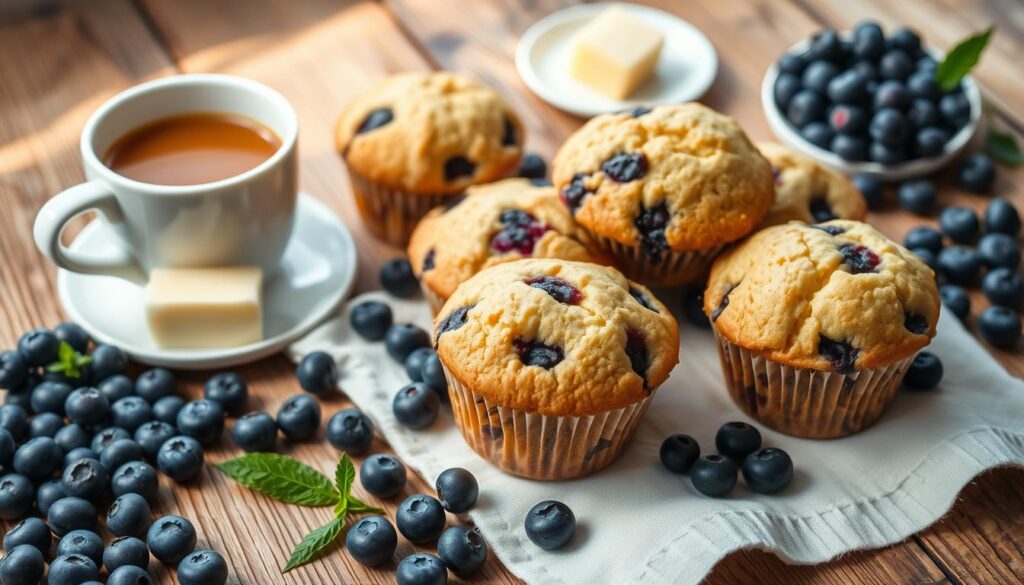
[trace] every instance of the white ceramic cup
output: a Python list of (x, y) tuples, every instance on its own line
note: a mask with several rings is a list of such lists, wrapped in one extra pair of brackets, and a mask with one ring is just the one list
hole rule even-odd
[[(34, 227), (34, 239), (39, 250), (62, 268), (79, 273), (111, 275), (143, 283), (151, 268), (247, 265), (261, 267), (268, 278), (276, 272), (293, 228), (297, 195), (297, 115), (286, 99), (276, 91), (255, 81), (226, 75), (190, 74), (163, 78), (133, 87), (111, 98), (92, 115), (83, 129), (80, 146), (87, 181), (55, 195), (39, 210)], [(215, 182), (183, 186), (157, 185), (138, 181), (119, 175), (101, 162), (105, 151), (118, 139), (133, 129), (162, 118), (192, 112), (227, 113), (244, 116), (264, 124), (281, 139), (282, 144), (271, 157), (244, 173)], [(61, 243), (61, 233), (71, 218), (93, 209), (116, 235), (120, 245), (107, 250), (84, 252), (69, 249)]]

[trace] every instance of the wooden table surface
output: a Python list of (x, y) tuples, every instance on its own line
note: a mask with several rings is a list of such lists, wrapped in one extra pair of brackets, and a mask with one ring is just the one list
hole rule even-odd
[[(402, 252), (374, 241), (359, 223), (342, 164), (331, 146), (334, 118), (348, 101), (385, 75), (404, 70), (448, 69), (470, 73), (499, 89), (523, 117), (528, 128), (527, 147), (549, 159), (558, 146), (582, 121), (550, 107), (528, 92), (514, 70), (513, 55), (518, 37), (532, 22), (572, 0), (302, 0), (92, 0), (88, 2), (16, 2), (0, 9), (0, 347), (12, 347), (21, 331), (60, 322), (63, 313), (55, 292), (55, 269), (35, 250), (31, 235), (35, 212), (50, 195), (83, 180), (76, 140), (86, 118), (105, 98), (142, 81), (179, 72), (223, 72), (255, 78), (277, 89), (294, 103), (300, 118), (301, 186), (333, 208), (351, 228), (358, 243), (360, 264), (357, 291), (374, 288), (379, 262)], [(716, 0), (712, 1), (650, 0), (650, 4), (678, 14), (704, 31), (718, 49), (722, 68), (704, 103), (738, 118), (755, 139), (771, 138), (759, 105), (759, 86), (765, 67), (785, 49), (823, 26), (846, 27), (867, 16), (889, 26), (908, 23), (922, 30), (927, 42), (946, 49), (966, 35), (997, 22), (999, 30), (978, 71), (995, 125), (1016, 135), (1024, 131), (1024, 80), (1019, 63), (1024, 45), (1024, 5), (1018, 0)], [(852, 553), (818, 566), (789, 566), (770, 554), (748, 550), (730, 555), (711, 574), (709, 583), (1024, 583), (1024, 471), (1005, 469), (985, 474), (966, 488), (944, 520), (905, 541), (884, 549)], [(392, 583), (394, 564), (368, 571), (340, 550), (282, 577), (278, 571), (294, 542), (329, 519), (330, 509), (291, 508), (237, 487), (208, 465), (198, 483), (175, 488), (163, 477), (157, 512), (182, 514), (196, 521), (201, 542), (225, 553), (232, 568), (232, 584)], [(273, 411), (285, 397), (299, 391), (290, 362), (278, 355), (240, 369), (255, 395), (251, 406)], [(284, 451), (329, 472), (338, 454), (323, 440), (283, 447)], [(890, 205), (868, 219), (896, 238), (921, 221)], [(995, 191), (1024, 206), (1024, 170), (1000, 167)], [(961, 192), (950, 184), (948, 172), (940, 176), (942, 200), (982, 209), (987, 199)], [(474, 583), (518, 583), (492, 556)], [(1024, 374), (1024, 360), (1019, 352), (992, 351), (1016, 375)], [(206, 374), (181, 374), (183, 392), (198, 396)], [(238, 454), (228, 438), (207, 456), (213, 462)], [(429, 484), (413, 476), (405, 492), (430, 491)], [(175, 583), (170, 571), (153, 564), (158, 583)], [(325, 418), (348, 402), (341, 398), (325, 404)], [(414, 550), (402, 539), (398, 558)], [(364, 498), (393, 510), (396, 502)], [(985, 303), (976, 293), (975, 314)], [(378, 438), (374, 450), (389, 449)]]

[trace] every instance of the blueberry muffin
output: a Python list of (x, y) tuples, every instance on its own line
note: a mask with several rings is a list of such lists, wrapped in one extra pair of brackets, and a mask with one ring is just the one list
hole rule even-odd
[(734, 120), (696, 103), (635, 109), (629, 112), (601, 115), (592, 119), (566, 141), (553, 160), (553, 182), (592, 247), (600, 248), (616, 259), (627, 275), (652, 286), (677, 286), (697, 280), (724, 245), (744, 237), (758, 226), (771, 206), (776, 192), (770, 165)]
[(584, 475), (610, 464), (627, 444), (656, 389), (666, 380), (678, 359), (679, 341), (677, 323), (667, 309), (643, 286), (632, 283), (614, 269), (593, 264), (550, 259), (529, 259), (505, 263), (483, 270), (458, 287), (435, 319), (435, 344), (447, 377), (453, 413), (464, 438), (478, 453), (508, 473), (536, 479), (565, 479)]
[(509, 179), (490, 184), (467, 189), (466, 197), (455, 204), (433, 209), (417, 226), (413, 233), (408, 250), (409, 258), (434, 315), (460, 284), (481, 270), (497, 264), (529, 257), (561, 259), (588, 262), (596, 261), (583, 245), (574, 238), (575, 223), (552, 187), (536, 186), (526, 179)]
[(867, 207), (862, 195), (849, 179), (805, 156), (776, 143), (761, 143), (757, 146), (770, 163), (775, 178), (776, 200), (762, 224), (763, 227), (797, 221), (810, 224), (824, 222), (836, 219), (863, 220), (867, 212)]
[(505, 101), (493, 90), (467, 77), (445, 72), (405, 73), (389, 77), (350, 104), (336, 125), (336, 146), (347, 166), (357, 205), (370, 230), (380, 237), (399, 245), (405, 244), (417, 221), (431, 209), (458, 195), (470, 185), (490, 182), (513, 173), (522, 155), (523, 125)]
[(790, 223), (761, 230), (715, 260), (703, 301), (716, 335), (727, 387), (734, 401), (752, 417), (782, 432), (808, 438), (835, 438), (855, 433), (875, 423), (891, 400), (911, 360), (934, 337), (940, 302), (933, 271), (918, 257), (863, 222), (836, 220), (816, 225)]

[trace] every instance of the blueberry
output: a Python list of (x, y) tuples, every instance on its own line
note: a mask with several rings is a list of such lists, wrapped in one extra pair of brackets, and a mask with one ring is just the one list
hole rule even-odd
[(120, 399), (111, 405), (110, 410), (110, 421), (114, 426), (122, 428), (131, 433), (135, 432), (138, 428), (148, 421), (152, 420), (152, 408), (149, 402), (138, 396), (130, 396)]
[(96, 455), (91, 448), (78, 447), (73, 449), (64, 455), (63, 463), (65, 468), (70, 466), (76, 462), (85, 459), (95, 459)]
[(839, 61), (844, 55), (844, 51), (842, 43), (836, 31), (830, 28), (826, 28), (819, 31), (812, 35), (807, 53), (811, 59), (821, 59), (831, 61)]
[(381, 516), (366, 516), (355, 522), (347, 532), (345, 547), (355, 560), (364, 566), (378, 566), (390, 560), (397, 546), (397, 537), (395, 529), (387, 519)]
[(846, 104), (859, 102), (866, 96), (866, 81), (859, 70), (853, 69), (849, 69), (836, 75), (829, 80), (826, 89), (826, 93), (830, 100), (837, 103)]
[(180, 433), (194, 438), (204, 445), (208, 445), (218, 441), (224, 429), (224, 411), (220, 404), (211, 400), (201, 399), (187, 403), (178, 414), (176, 425)]
[(666, 438), (662, 443), (659, 454), (662, 465), (673, 473), (684, 474), (690, 471), (694, 463), (700, 456), (700, 446), (691, 436), (683, 434), (674, 434)]
[(1017, 342), (1021, 335), (1021, 319), (1017, 312), (1001, 306), (993, 306), (985, 309), (981, 314), (979, 320), (979, 326), (981, 334), (990, 344), (1003, 349), (1011, 349)]
[(800, 128), (811, 122), (824, 118), (826, 107), (825, 101), (815, 90), (803, 89), (796, 93), (792, 98), (786, 108), (786, 118), (795, 126)]
[(877, 88), (877, 82), (879, 78), (878, 69), (874, 61), (861, 60), (853, 63), (851, 68), (857, 70), (866, 84), (866, 86), (870, 91), (873, 87)]
[(897, 164), (903, 162), (907, 159), (907, 153), (906, 148), (902, 145), (892, 145), (877, 141), (873, 141), (869, 144), (868, 151), (868, 159), (875, 162), (885, 165)]
[(912, 29), (902, 26), (895, 29), (890, 36), (889, 41), (889, 45), (902, 50), (911, 55), (915, 55), (921, 52), (921, 41), (919, 35)]
[(144, 542), (138, 538), (132, 537), (118, 537), (109, 543), (102, 555), (102, 563), (110, 573), (123, 566), (136, 566), (144, 569), (148, 568), (150, 559), (148, 548)]
[(879, 84), (874, 94), (873, 104), (876, 110), (887, 108), (892, 108), (898, 110), (904, 110), (909, 106), (911, 99), (911, 95), (907, 88), (902, 82), (894, 80), (886, 80)]
[(943, 376), (943, 367), (942, 363), (936, 355), (926, 351), (921, 351), (913, 359), (904, 376), (903, 382), (906, 387), (915, 390), (930, 390), (937, 386), (940, 382)]
[(935, 229), (927, 226), (917, 226), (908, 231), (903, 242), (904, 246), (909, 249), (918, 248), (925, 248), (936, 254), (941, 251), (943, 244), (942, 233)]
[(931, 127), (927, 127), (918, 131), (915, 137), (915, 152), (920, 157), (933, 157), (942, 153), (949, 138), (946, 132), (939, 128)]
[(395, 395), (392, 406), (394, 415), (399, 422), (410, 429), (417, 430), (429, 427), (437, 418), (440, 407), (440, 400), (435, 390), (422, 383), (413, 383), (404, 387)]
[(990, 233), (1003, 233), (1011, 236), (1015, 236), (1019, 233), (1021, 226), (1021, 221), (1018, 212), (1012, 203), (1005, 199), (999, 198), (992, 200), (986, 207), (984, 215), (986, 231)]
[(937, 192), (934, 184), (926, 179), (917, 179), (904, 182), (898, 188), (897, 196), (900, 206), (907, 210), (917, 214), (922, 215), (929, 213), (935, 205), (937, 200)]
[(833, 131), (827, 123), (816, 121), (808, 124), (801, 129), (800, 134), (809, 142), (821, 148), (826, 149), (830, 147), (834, 135)]
[(551, 500), (545, 500), (532, 507), (525, 518), (525, 530), (528, 537), (533, 543), (545, 550), (554, 550), (566, 545), (574, 537), (576, 526), (576, 519), (571, 509), (562, 502)]
[(395, 517), (399, 532), (410, 541), (417, 544), (425, 544), (435, 541), (444, 529), (446, 520), (445, 512), (440, 503), (435, 498), (422, 494), (418, 494), (407, 497), (399, 506)]
[(944, 305), (957, 317), (962, 320), (966, 319), (970, 312), (970, 298), (966, 290), (958, 285), (946, 284), (939, 287), (940, 296)]
[(854, 105), (846, 105), (840, 104), (832, 108), (829, 112), (828, 121), (831, 128), (837, 132), (849, 135), (861, 133), (868, 128), (869, 117), (864, 108)]
[(28, 379), (29, 367), (24, 357), (16, 351), (9, 350), (0, 353), (0, 388), (11, 390), (19, 387)]
[(74, 554), (84, 556), (93, 561), (97, 566), (102, 562), (102, 558), (104, 547), (102, 538), (95, 532), (88, 530), (73, 530), (62, 537), (59, 541), (56, 554), (59, 556)]
[(360, 480), (363, 487), (367, 492), (381, 498), (389, 498), (399, 493), (403, 488), (406, 482), (406, 470), (404, 465), (397, 459), (391, 456), (382, 454), (368, 456), (362, 464), (360, 470)]
[(137, 461), (142, 460), (145, 454), (143, 447), (135, 441), (130, 439), (120, 439), (110, 444), (100, 455), (100, 462), (106, 470), (116, 470), (124, 464), (130, 461)]
[(10, 433), (5, 429), (0, 428), (0, 468), (8, 468), (12, 461), (17, 448), (16, 443)]
[(393, 318), (391, 308), (383, 302), (368, 300), (359, 303), (352, 308), (350, 314), (350, 324), (357, 334), (369, 341), (381, 341), (393, 322)]
[(736, 485), (738, 474), (737, 464), (730, 458), (716, 453), (699, 458), (693, 465), (690, 474), (692, 484), (700, 493), (712, 497), (722, 497), (729, 493)]
[(49, 508), (47, 514), (47, 523), (56, 535), (63, 536), (74, 530), (84, 530), (95, 531), (97, 524), (97, 511), (93, 504), (87, 500), (77, 497), (67, 496), (54, 502)]
[(870, 210), (879, 208), (884, 201), (884, 184), (879, 176), (866, 173), (860, 173), (852, 177), (852, 181), (855, 187), (859, 190)]
[(8, 391), (4, 396), (3, 401), (5, 405), (12, 405), (19, 406), (28, 412), (31, 408), (31, 392), (20, 392)]
[(801, 54), (790, 53), (786, 53), (779, 58), (777, 65), (780, 71), (786, 73), (797, 75), (801, 75), (807, 64), (807, 60), (805, 56)]
[(977, 193), (986, 193), (991, 190), (995, 177), (995, 168), (990, 158), (983, 154), (976, 154), (966, 157), (958, 168), (956, 174), (957, 184), (966, 190)]
[(22, 335), (17, 342), (17, 350), (24, 359), (25, 363), (30, 367), (44, 367), (58, 360), (58, 350), (60, 342), (54, 333), (44, 328), (36, 328)]
[(231, 371), (217, 373), (207, 381), (204, 387), (204, 398), (220, 404), (225, 412), (231, 416), (237, 416), (245, 412), (248, 399), (248, 388), (244, 379), (236, 373)]
[(462, 578), (469, 578), (481, 569), (486, 560), (488, 552), (487, 545), (477, 532), (461, 526), (454, 526), (445, 530), (441, 535), (438, 541), (438, 554), (448, 568), (453, 573)]
[(37, 487), (35, 496), (37, 509), (44, 516), (48, 513), (49, 507), (56, 501), (66, 496), (64, 492), (62, 480), (58, 479), (52, 479), (42, 483)]
[(273, 452), (277, 437), (277, 425), (273, 418), (264, 411), (248, 413), (237, 420), (232, 431), (235, 443), (246, 452)]
[(51, 413), (44, 413), (35, 415), (29, 422), (28, 436), (31, 438), (40, 437), (48, 437), (52, 438), (64, 425), (63, 419), (58, 415)]
[(104, 494), (107, 490), (109, 479), (108, 471), (98, 460), (87, 458), (75, 462), (64, 469), (62, 476), (62, 483), (66, 496), (80, 498), (96, 503)]
[(429, 386), (435, 389), (444, 401), (447, 396), (448, 385), (440, 359), (435, 352), (424, 360), (421, 366), (421, 380)]
[(17, 442), (21, 441), (25, 436), (28, 430), (28, 416), (24, 408), (18, 405), (7, 404), (0, 406), (0, 429), (4, 429), (8, 431), (13, 439)]
[(869, 126), (869, 133), (872, 139), (880, 143), (888, 145), (899, 145), (903, 143), (908, 133), (908, 126), (906, 119), (900, 111), (890, 107), (886, 107), (877, 110), (871, 119)]
[(832, 140), (828, 148), (845, 160), (858, 161), (862, 161), (868, 159), (868, 144), (864, 138), (858, 136), (854, 136), (843, 134), (837, 134)]
[(178, 414), (187, 402), (179, 396), (166, 396), (156, 401), (152, 406), (152, 414), (154, 419), (172, 425), (176, 423)]
[(898, 49), (891, 49), (882, 55), (879, 65), (879, 71), (882, 77), (886, 79), (904, 80), (915, 70), (915, 64), (913, 60), (905, 51)]
[(106, 525), (109, 531), (116, 536), (132, 536), (141, 537), (148, 531), (150, 524), (150, 508), (146, 500), (141, 494), (127, 493), (116, 498), (111, 505), (107, 513), (107, 521)]
[(801, 83), (799, 75), (782, 72), (777, 78), (773, 89), (773, 93), (776, 105), (783, 112), (791, 100), (801, 88)]
[(192, 523), (184, 517), (173, 515), (166, 515), (153, 522), (147, 533), (147, 544), (154, 557), (165, 564), (173, 565), (178, 563), (195, 548), (197, 541), (196, 531)]
[[(128, 377), (121, 374), (117, 374), (107, 378), (97, 384), (97, 389), (107, 397), (108, 401), (112, 404), (123, 398), (134, 395), (134, 384)], [(63, 403), (60, 408), (63, 410)]]
[(64, 409), (70, 421), (83, 425), (93, 425), (102, 422), (110, 412), (110, 405), (107, 397), (95, 388), (85, 387), (73, 391), (65, 401)]
[(466, 512), (475, 505), (479, 492), (478, 480), (467, 470), (462, 468), (450, 468), (441, 473), (435, 482), (435, 486), (441, 506), (446, 510), (456, 514)]
[(385, 338), (386, 349), (391, 358), (400, 363), (404, 363), (404, 361), (413, 350), (422, 347), (429, 347), (431, 343), (429, 334), (415, 325), (407, 323), (399, 323), (388, 328)]
[(838, 71), (835, 65), (827, 61), (820, 60), (811, 62), (804, 71), (801, 79), (803, 86), (823, 95), (827, 93), (830, 81), (837, 75)]
[(164, 442), (160, 448), (156, 458), (159, 469), (177, 483), (184, 483), (195, 479), (202, 470), (204, 459), (202, 445), (192, 437), (180, 435)]
[(63, 459), (63, 451), (51, 437), (37, 437), (30, 440), (20, 446), (15, 452), (13, 459), (13, 467), (16, 472), (23, 475), (33, 481), (37, 482), (50, 477), (60, 469)]
[(907, 119), (914, 128), (922, 129), (928, 127), (938, 127), (941, 123), (941, 118), (939, 110), (935, 103), (930, 101), (919, 99), (913, 99), (907, 113)]
[[(5, 554), (0, 560), (0, 583), (7, 585), (39, 585), (43, 576), (45, 565), (43, 554), (33, 546), (27, 545), (20, 545), (10, 549), (5, 548)], [(55, 585), (56, 581), (49, 581)]]
[(339, 372), (335, 360), (328, 354), (322, 351), (314, 351), (304, 357), (297, 368), (296, 372), (300, 385), (304, 390), (313, 394), (319, 395), (336, 390), (339, 378)]
[(34, 492), (32, 481), (23, 475), (15, 473), (9, 473), (0, 477), (0, 519), (11, 520), (21, 518), (29, 514), (33, 503)]
[(790, 483), (793, 476), (793, 462), (789, 455), (783, 450), (776, 448), (765, 448), (752, 453), (743, 460), (742, 469), (744, 478), (748, 486), (753, 491), (766, 494), (776, 493), (784, 488)]
[(328, 421), (326, 432), (328, 440), (334, 447), (351, 455), (358, 455), (364, 453), (370, 445), (373, 438), (374, 426), (371, 420), (358, 408), (350, 408), (339, 411)]
[(225, 585), (228, 575), (228, 567), (226, 562), (220, 554), (212, 550), (197, 550), (188, 554), (179, 562), (177, 574), (180, 585)]
[(297, 395), (289, 398), (282, 404), (277, 413), (277, 423), (282, 432), (289, 441), (302, 441), (313, 437), (318, 431), (321, 420), (321, 412), (319, 404), (311, 395)]
[(964, 244), (969, 243), (975, 239), (980, 231), (980, 222), (976, 213), (968, 208), (956, 206), (949, 206), (942, 211), (939, 217), (939, 225), (942, 231), (954, 242)]
[(414, 350), (408, 355), (404, 361), (404, 368), (410, 379), (414, 382), (422, 382), (422, 367), (424, 362), (429, 358), (437, 353), (430, 347), (421, 347)]
[(44, 521), (38, 518), (27, 518), (14, 526), (3, 536), (3, 549), (8, 551), (19, 545), (29, 545), (35, 547), (44, 555), (49, 555), (53, 540), (49, 528)]
[[(152, 576), (143, 568), (129, 565), (117, 568), (108, 575), (106, 585), (153, 585), (154, 582)], [(179, 583), (186, 583), (179, 574)], [(213, 585), (213, 581), (208, 584)]]
[(937, 255), (929, 249), (919, 247), (917, 248), (910, 248), (909, 250), (926, 264), (930, 268), (937, 273), (939, 268)]
[(147, 463), (140, 461), (131, 461), (116, 469), (111, 479), (111, 490), (115, 497), (130, 493), (135, 493), (140, 495), (148, 501), (154, 501), (158, 491), (158, 478), (155, 469)]
[(852, 53), (856, 58), (873, 60), (879, 58), (883, 53), (886, 47), (884, 35), (882, 29), (876, 22), (870, 21), (861, 21), (854, 27), (852, 35)]
[(1015, 237), (1002, 233), (988, 233), (979, 240), (977, 250), (982, 263), (990, 268), (1001, 267), (1015, 269), (1019, 266), (1021, 257), (1019, 246)]
[(64, 585), (81, 585), (98, 578), (98, 569), (96, 563), (86, 556), (77, 554), (67, 554), (57, 558), (50, 564), (47, 577), (48, 583)]
[(127, 366), (128, 360), (126, 354), (121, 350), (115, 346), (104, 344), (100, 344), (95, 347), (90, 355), (92, 362), (90, 366), (93, 378), (96, 382), (104, 380), (110, 376), (123, 373)]
[(54, 330), (54, 334), (59, 341), (68, 343), (72, 348), (80, 354), (85, 355), (88, 349), (91, 339), (87, 332), (80, 325), (70, 322), (65, 322), (58, 325)]
[(910, 94), (915, 98), (923, 99), (933, 101), (938, 100), (941, 94), (941, 90), (935, 78), (934, 72), (918, 70), (910, 75), (907, 81), (907, 88)]
[(132, 435), (124, 429), (117, 427), (108, 427), (95, 434), (90, 445), (95, 455), (99, 457), (104, 449), (110, 444), (119, 439), (123, 439), (132, 438)]
[(141, 373), (136, 381), (135, 388), (136, 394), (152, 404), (161, 398), (175, 394), (177, 384), (175, 378), (172, 373), (165, 369), (161, 368), (154, 368)]
[(734, 421), (722, 425), (716, 434), (715, 440), (716, 448), (722, 454), (740, 463), (748, 455), (761, 448), (762, 438), (760, 432), (753, 426), (744, 422)]
[(1007, 268), (996, 268), (987, 272), (982, 281), (982, 290), (992, 304), (1009, 308), (1018, 311), (1024, 303), (1024, 279), (1018, 271)]
[(945, 248), (940, 253), (938, 259), (941, 274), (951, 283), (966, 286), (972, 284), (977, 280), (980, 269), (980, 258), (974, 249), (959, 245)]
[(916, 61), (916, 69), (923, 71), (927, 71), (934, 74), (937, 69), (938, 65), (937, 61), (929, 55), (923, 55)]
[(545, 160), (538, 154), (530, 152), (524, 155), (517, 171), (517, 176), (530, 179), (544, 179), (547, 174), (547, 166)]
[(381, 267), (379, 273), (380, 285), (391, 295), (404, 298), (413, 296), (419, 289), (419, 283), (413, 272), (411, 265), (406, 258), (394, 258), (384, 262)]
[(141, 448), (146, 457), (155, 458), (162, 444), (169, 439), (179, 434), (177, 429), (173, 425), (160, 421), (150, 421), (137, 428), (134, 434), (134, 440)]
[(396, 567), (396, 585), (445, 585), (447, 581), (447, 574), (445, 565), (439, 558), (431, 554), (423, 553), (416, 553), (403, 558)]
[(687, 321), (696, 326), (705, 329), (710, 328), (710, 322), (703, 310), (703, 298), (705, 285), (701, 284), (688, 287), (683, 293), (683, 314)]
[(971, 105), (964, 94), (958, 92), (944, 95), (939, 101), (939, 111), (943, 119), (950, 126), (957, 128), (964, 126), (969, 121), (971, 114)]

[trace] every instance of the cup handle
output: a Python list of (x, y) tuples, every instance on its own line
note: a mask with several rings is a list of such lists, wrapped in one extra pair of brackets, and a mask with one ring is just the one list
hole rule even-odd
[(145, 275), (131, 252), (120, 243), (101, 252), (84, 253), (68, 249), (59, 239), (65, 227), (71, 219), (89, 210), (95, 210), (103, 215), (112, 224), (121, 223), (124, 217), (120, 206), (110, 188), (100, 181), (89, 181), (70, 188), (56, 195), (46, 202), (37, 214), (33, 229), (34, 239), (38, 249), (58, 266), (72, 272), (115, 276), (139, 283), (145, 282)]

